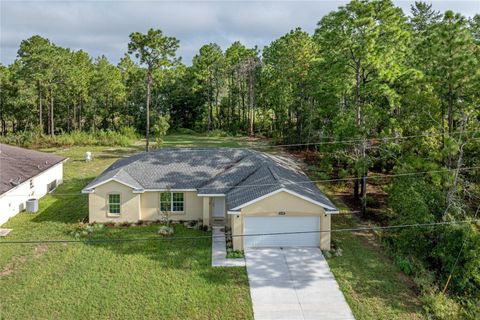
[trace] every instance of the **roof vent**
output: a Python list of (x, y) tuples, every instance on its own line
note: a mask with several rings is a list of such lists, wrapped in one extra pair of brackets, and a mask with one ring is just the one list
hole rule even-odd
[(14, 179), (10, 179), (10, 182), (9, 180), (10, 184), (12, 184), (14, 186), (18, 186), (20, 183), (21, 177), (17, 177), (19, 178), (15, 181)]

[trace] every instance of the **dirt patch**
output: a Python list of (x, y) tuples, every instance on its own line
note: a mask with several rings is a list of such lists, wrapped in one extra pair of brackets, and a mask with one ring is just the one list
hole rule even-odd
[(24, 265), (27, 260), (27, 257), (23, 256), (21, 257), (20, 257), (13, 262), (8, 263), (0, 273), (0, 278), (11, 274), (17, 269)]
[(46, 244), (39, 244), (35, 247), (35, 251), (34, 256), (37, 257), (37, 258), (42, 256), (48, 249), (48, 245)]
[[(6, 276), (11, 275), (14, 271), (19, 269), (23, 267), (26, 263), (28, 259), (28, 256), (21, 256), (8, 263), (0, 273), (0, 278)], [(46, 244), (39, 244), (35, 247), (33, 255), (36, 258), (43, 256), (48, 249), (48, 245)]]

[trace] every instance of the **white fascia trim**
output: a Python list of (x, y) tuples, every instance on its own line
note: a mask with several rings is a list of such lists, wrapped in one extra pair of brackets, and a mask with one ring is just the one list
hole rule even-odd
[(223, 194), (197, 194), (197, 196), (202, 197), (224, 197), (227, 195)]
[(161, 189), (143, 189), (144, 192), (167, 192), (165, 191), (174, 192), (193, 192), (198, 190), (196, 189), (172, 189), (174, 188), (168, 189), (165, 188)]
[(109, 181), (114, 181), (118, 183), (122, 184), (131, 188), (135, 190), (139, 190), (139, 189), (115, 178), (116, 177), (113, 177), (111, 178), (96, 184), (92, 186), (87, 189), (83, 189), (82, 192), (82, 194), (84, 190), (87, 191), (95, 188), (106, 183), (111, 182)]
[(227, 214), (234, 215), (238, 215), (242, 213), (239, 211), (227, 211)]
[(309, 202), (320, 206), (325, 209), (330, 210), (337, 210), (336, 208), (329, 206), (304, 196), (292, 191), (285, 188), (281, 188), (274, 191), (270, 193), (250, 201), (243, 204), (232, 209), (233, 210), (238, 210), (252, 204), (271, 196), (278, 193), (282, 192), (286, 192)]
[(339, 210), (336, 210), (332, 211), (326, 211), (325, 214), (338, 214), (341, 212)]
[(80, 192), (83, 194), (92, 194), (94, 193), (94, 189), (84, 189)]

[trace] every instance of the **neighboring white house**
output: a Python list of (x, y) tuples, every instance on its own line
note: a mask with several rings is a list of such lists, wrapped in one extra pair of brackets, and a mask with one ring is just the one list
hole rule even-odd
[(39, 199), (52, 190), (63, 181), (63, 163), (68, 159), (55, 155), (26, 149), (4, 144), (0, 144), (0, 226), (9, 219), (25, 209), (27, 199), (35, 198)]

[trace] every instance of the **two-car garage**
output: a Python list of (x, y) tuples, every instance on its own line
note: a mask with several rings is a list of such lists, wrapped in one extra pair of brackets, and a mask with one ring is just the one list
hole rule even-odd
[(330, 237), (331, 211), (327, 212), (322, 205), (288, 190), (282, 190), (238, 208), (240, 212), (229, 212), (233, 238), (233, 246), (235, 250), (242, 250), (246, 248), (281, 247), (319, 247), (326, 250), (330, 250)]
[(259, 247), (319, 247), (320, 243), (320, 217), (318, 216), (249, 216), (244, 218), (244, 248)]

